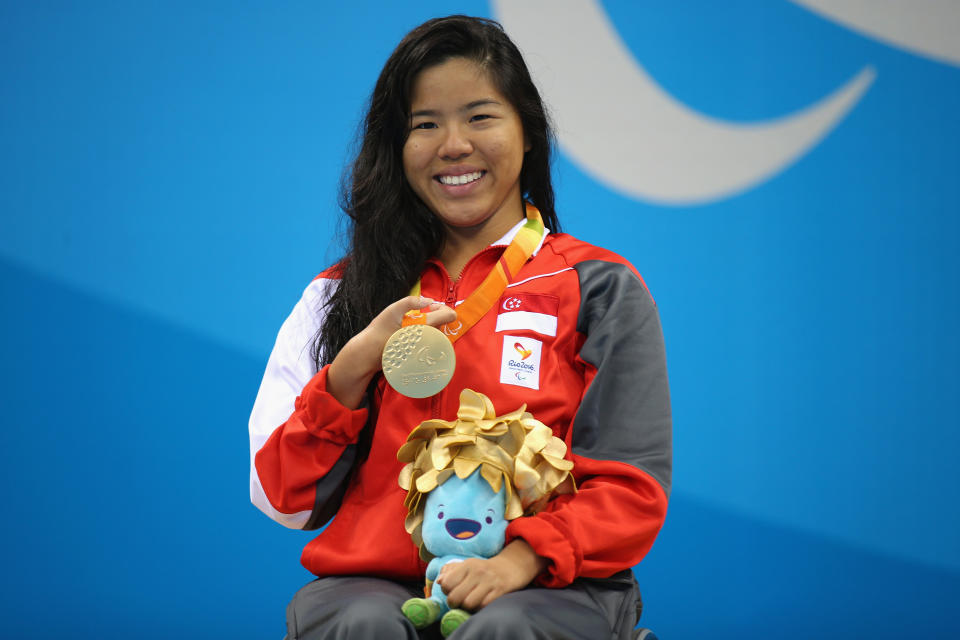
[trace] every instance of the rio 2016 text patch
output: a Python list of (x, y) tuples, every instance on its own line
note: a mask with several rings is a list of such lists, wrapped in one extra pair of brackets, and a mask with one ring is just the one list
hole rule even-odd
[(504, 335), (500, 377), (500, 383), (525, 387), (538, 390), (539, 384), (542, 342), (533, 338)]

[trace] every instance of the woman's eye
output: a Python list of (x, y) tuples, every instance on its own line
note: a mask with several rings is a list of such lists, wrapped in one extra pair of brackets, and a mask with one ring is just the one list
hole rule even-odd
[(437, 127), (436, 123), (430, 122), (421, 122), (413, 126), (413, 129), (432, 129)]
[(489, 119), (492, 116), (485, 114), (478, 114), (473, 116), (472, 116), (470, 120), (472, 122)]

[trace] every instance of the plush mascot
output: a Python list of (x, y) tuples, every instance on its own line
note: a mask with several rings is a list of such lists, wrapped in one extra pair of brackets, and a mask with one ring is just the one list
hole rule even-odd
[(408, 510), (405, 527), (420, 550), (420, 557), (429, 563), (426, 572), (426, 598), (412, 598), (402, 605), (403, 614), (420, 630), (440, 619), (442, 633), (445, 638), (471, 616), (467, 611), (449, 608), (441, 585), (434, 583), (443, 565), (474, 557), (486, 558), (497, 554), (503, 548), (505, 531), (509, 520), (537, 513), (554, 494), (575, 492), (576, 488), (570, 472), (574, 463), (565, 459), (566, 445), (552, 434), (552, 430), (525, 411), (525, 406), (498, 417), (490, 400), (482, 394), (464, 388), (456, 421), (429, 420), (417, 425), (398, 452), (398, 460), (407, 463), (400, 474), (399, 484), (408, 491), (405, 504)]

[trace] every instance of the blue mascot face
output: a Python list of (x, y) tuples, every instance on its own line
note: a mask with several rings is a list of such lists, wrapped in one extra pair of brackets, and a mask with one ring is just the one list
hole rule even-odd
[(504, 518), (505, 508), (505, 490), (503, 485), (496, 494), (476, 469), (467, 479), (463, 480), (454, 475), (427, 495), (422, 528), (422, 536), (427, 550), (435, 556), (454, 555), (478, 557), (491, 557), (502, 549), (507, 522)]

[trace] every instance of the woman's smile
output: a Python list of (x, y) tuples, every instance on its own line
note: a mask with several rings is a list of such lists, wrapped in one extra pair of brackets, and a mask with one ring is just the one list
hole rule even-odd
[(473, 171), (468, 173), (456, 174), (441, 174), (435, 177), (441, 184), (452, 187), (468, 185), (472, 184), (481, 179), (486, 172), (484, 171)]

